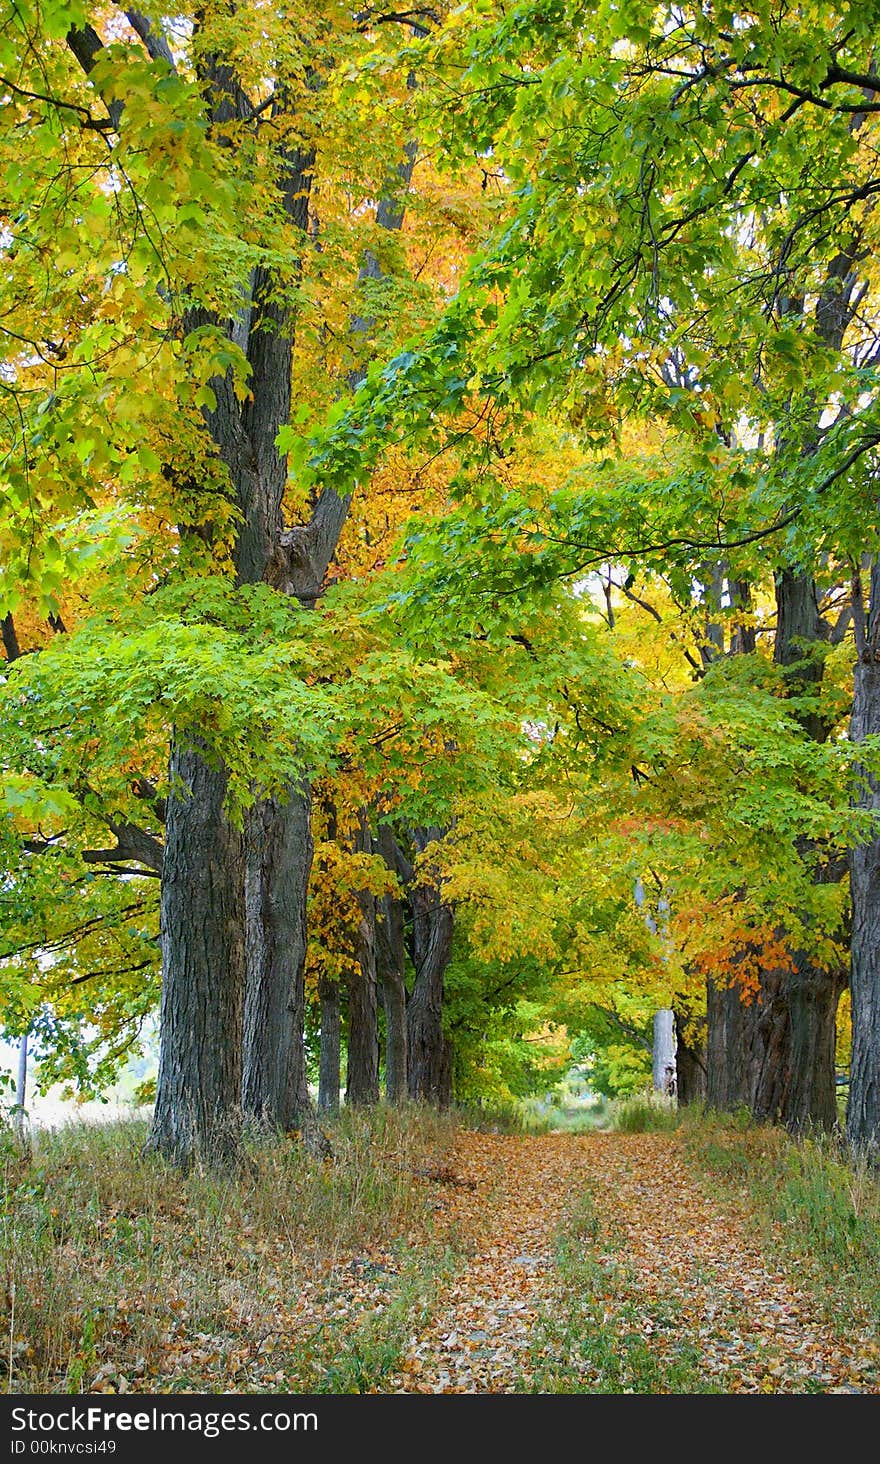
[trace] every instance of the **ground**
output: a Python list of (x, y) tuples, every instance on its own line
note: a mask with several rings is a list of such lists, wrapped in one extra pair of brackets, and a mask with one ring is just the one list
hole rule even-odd
[(880, 1392), (880, 1357), (869, 1329), (841, 1339), (813, 1295), (801, 1290), (764, 1256), (749, 1215), (711, 1194), (688, 1169), (676, 1138), (670, 1134), (514, 1135), (458, 1134), (446, 1184), (439, 1180), (446, 1223), (460, 1238), (466, 1237), (467, 1264), (448, 1281), (425, 1327), (408, 1341), (402, 1365), (386, 1391), (471, 1392), (571, 1391)]
[(296, 1137), (267, 1139), (254, 1148), (254, 1166), (239, 1174), (181, 1173), (143, 1154), (144, 1124), (78, 1125), (54, 1134), (38, 1132), (29, 1148), (7, 1134), (0, 1199), (0, 1262), (8, 1283), (0, 1292), (0, 1328), (9, 1341), (0, 1358), (9, 1392), (318, 1394), (323, 1393), (880, 1393), (880, 1191), (875, 1173), (851, 1164), (832, 1140), (795, 1144), (780, 1130), (705, 1117), (663, 1131), (524, 1134), (476, 1131), (428, 1110), (344, 1110), (331, 1126), (333, 1158), (310, 1157)]

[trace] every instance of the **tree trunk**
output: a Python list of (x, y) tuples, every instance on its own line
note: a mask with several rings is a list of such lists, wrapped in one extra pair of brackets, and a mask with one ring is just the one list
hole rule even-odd
[[(370, 891), (362, 890), (356, 896), (359, 913), (354, 942), (355, 964), (348, 979), (348, 1040), (346, 1098), (347, 1104), (364, 1106), (377, 1103), (379, 1098), (379, 1062), (376, 955), (376, 898)], [(367, 814), (362, 810), (355, 836), (355, 850), (372, 854), (372, 840)]]
[[(836, 1012), (842, 987), (841, 975), (818, 967), (805, 951), (793, 951), (793, 968), (785, 987), (790, 1010), (790, 1076), (781, 1118), (792, 1132), (801, 1132), (810, 1127), (833, 1128), (837, 1122), (835, 1071)], [(806, 735), (820, 744), (827, 739), (830, 729), (817, 704), (824, 672), (823, 646), (830, 632), (819, 611), (814, 583), (811, 577), (785, 569), (777, 578), (777, 630), (773, 657), (782, 668), (790, 696), (808, 702), (794, 711)], [(839, 879), (840, 872), (829, 865), (816, 871), (816, 881)], [(810, 853), (805, 844), (800, 851), (805, 857)]]
[(746, 1104), (746, 1085), (742, 1005), (737, 988), (720, 986), (710, 979), (707, 982), (707, 1102), (710, 1107), (723, 1111), (732, 1111)]
[(785, 971), (764, 972), (759, 995), (744, 1003), (739, 985), (735, 980), (730, 987), (720, 987), (711, 981), (707, 983), (707, 1101), (710, 1107), (730, 1111), (746, 1106), (757, 1121), (776, 1121), (782, 1114), (790, 1078), (790, 1025)]
[(318, 1109), (322, 1112), (332, 1113), (339, 1111), (341, 1086), (340, 1065), (340, 995), (337, 983), (322, 977), (317, 985), (321, 1011)]
[[(853, 1038), (846, 1131), (852, 1149), (875, 1158), (880, 1152), (880, 837), (875, 836), (851, 851), (850, 872), (852, 903), (851, 980)], [(880, 564), (873, 565), (869, 613), (866, 626), (860, 600), (856, 632), (859, 658), (855, 669), (854, 698), (850, 736), (855, 745), (869, 736), (880, 734)], [(856, 806), (880, 817), (880, 779), (860, 769)]]
[(706, 1098), (707, 1080), (705, 1047), (692, 1032), (693, 1020), (686, 1010), (678, 1006), (675, 1010), (676, 1042), (676, 1093), (679, 1106), (702, 1101)]
[[(443, 903), (440, 883), (412, 885), (408, 893), (413, 923), (413, 961), (417, 975), (407, 1011), (408, 1083), (410, 1098), (438, 1104), (448, 1100), (451, 1080), (451, 1054), (444, 1041), (442, 1015), (444, 974), (451, 954), (453, 927), (453, 911)], [(431, 840), (440, 836), (439, 829), (417, 835), (417, 847), (424, 848)]]
[(833, 1129), (837, 1123), (835, 1055), (837, 1006), (845, 983), (843, 972), (827, 972), (797, 953), (794, 958), (795, 969), (788, 977), (788, 1001), (790, 1012), (790, 1081), (782, 1118), (788, 1130), (798, 1133), (814, 1128)]
[(449, 1038), (443, 1037), (437, 1092), (437, 1102), (440, 1109), (445, 1110), (451, 1106), (453, 1091), (453, 1045)]
[(824, 658), (821, 647), (827, 638), (828, 629), (819, 612), (814, 581), (810, 576), (784, 569), (776, 577), (777, 624), (773, 658), (782, 668), (788, 694), (803, 704), (792, 709), (809, 739), (820, 743), (826, 740), (829, 730), (828, 724), (821, 718), (816, 701), (820, 692), (824, 669)]
[[(151, 1144), (187, 1165), (197, 1152), (221, 1154), (244, 1097), (249, 1111), (284, 1127), (301, 1120), (309, 1146), (326, 1151), (326, 1142), (316, 1129), (308, 1092), (302, 1032), (305, 895), (311, 857), (307, 789), (292, 780), (287, 798), (269, 800), (250, 814), (247, 858), (242, 838), (231, 829), (221, 807), (228, 779), (197, 756), (173, 752), (193, 796), (186, 801), (170, 796), (162, 901), (163, 951), (162, 1053)], [(252, 271), (249, 297), (237, 321), (222, 320), (199, 307), (185, 311), (182, 337), (205, 325), (227, 332), (246, 354), (251, 373), (247, 398), (239, 403), (230, 372), (211, 378), (214, 406), (202, 408), (207, 439), (228, 472), (240, 517), (233, 553), (238, 585), (269, 584), (309, 608), (315, 604), (347, 514), (349, 498), (324, 488), (304, 523), (285, 528), (282, 508), (288, 463), (275, 446), (279, 429), (289, 421), (295, 318), (286, 284), (271, 263)], [(299, 148), (283, 124), (275, 153), (276, 203), (306, 245), (314, 151)], [(249, 119), (251, 108), (230, 62), (206, 51), (197, 66), (210, 129)], [(408, 151), (395, 185), (405, 191), (413, 163)], [(400, 228), (402, 208), (377, 221), (389, 228)], [(278, 111), (284, 115), (285, 90), (279, 79), (275, 94)], [(94, 59), (90, 40), (82, 63), (88, 71)], [(245, 961), (248, 967), (246, 1032), (244, 1027)], [(289, 253), (283, 274), (297, 267)]]
[(669, 1008), (663, 1008), (655, 1012), (653, 1026), (652, 1081), (654, 1090), (669, 1096), (675, 1092), (675, 1031), (673, 1010)]
[[(386, 894), (378, 904), (376, 932), (377, 975), (381, 985), (385, 1017), (386, 1038), (385, 1055), (385, 1097), (390, 1104), (398, 1105), (406, 1100), (408, 1088), (407, 1073), (407, 997), (405, 981), (405, 947), (403, 902), (392, 894)], [(389, 869), (396, 870), (395, 839), (387, 825), (380, 825), (377, 847)]]
[(348, 1048), (346, 1098), (347, 1104), (363, 1106), (377, 1103), (379, 1099), (379, 1060), (376, 967), (376, 936), (375, 897), (367, 892), (358, 895), (360, 914), (356, 937), (356, 967), (350, 974), (348, 986)]
[(312, 854), (309, 794), (300, 788), (291, 791), (288, 800), (270, 799), (253, 806), (246, 819), (247, 868), (246, 887), (246, 921), (247, 977), (244, 1012), (242, 1106), (247, 1115), (274, 1128), (289, 1130), (301, 1126), (311, 1109), (306, 1080), (303, 1039), (305, 1000), (303, 973), (306, 950), (306, 902)]
[(791, 1078), (791, 1017), (788, 996), (788, 972), (771, 970), (763, 973), (760, 992), (756, 998), (743, 1007), (747, 1065), (747, 1102), (756, 1121), (780, 1122), (784, 1115)]
[(187, 1170), (197, 1161), (220, 1165), (236, 1161), (239, 1154), (242, 1019), (245, 981), (245, 947), (242, 915), (245, 871), (244, 840), (223, 812), (228, 780), (225, 769), (211, 766), (198, 750), (174, 740), (171, 759), (172, 790), (168, 797), (161, 903), (163, 973), (159, 1078), (149, 1147)]

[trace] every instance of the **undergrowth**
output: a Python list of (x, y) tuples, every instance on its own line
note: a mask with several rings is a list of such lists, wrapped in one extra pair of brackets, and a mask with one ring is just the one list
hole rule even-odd
[(609, 1107), (610, 1126), (617, 1131), (629, 1133), (638, 1133), (654, 1131), (671, 1131), (677, 1128), (681, 1121), (681, 1113), (673, 1100), (656, 1093), (648, 1092), (614, 1100)]
[(0, 1302), (0, 1376), (9, 1392), (148, 1391), (356, 1391), (372, 1386), (393, 1363), (410, 1317), (422, 1306), (437, 1269), (451, 1263), (432, 1235), (432, 1190), (419, 1175), (445, 1159), (451, 1139), (451, 1122), (424, 1109), (397, 1113), (382, 1107), (368, 1113), (346, 1110), (332, 1125), (333, 1160), (314, 1160), (295, 1137), (254, 1144), (252, 1173), (224, 1178), (196, 1172), (186, 1177), (156, 1157), (140, 1157), (147, 1131), (139, 1122), (80, 1125), (34, 1135), (31, 1149), (23, 1149), (10, 1129), (0, 1131), (0, 1259), (5, 1284)]
[(880, 1176), (869, 1165), (852, 1159), (842, 1142), (834, 1136), (818, 1134), (795, 1140), (781, 1129), (751, 1123), (745, 1113), (736, 1116), (686, 1112), (682, 1124), (683, 1144), (691, 1163), (708, 1177), (716, 1191), (719, 1185), (748, 1206), (760, 1226), (767, 1251), (795, 1270), (799, 1284), (807, 1285), (831, 1323), (842, 1332), (865, 1324), (880, 1331)]

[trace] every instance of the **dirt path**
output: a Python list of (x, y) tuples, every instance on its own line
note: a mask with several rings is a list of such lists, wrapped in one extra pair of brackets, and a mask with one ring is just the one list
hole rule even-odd
[[(577, 1243), (593, 1256), (594, 1314), (606, 1341), (609, 1329), (622, 1349), (635, 1341), (664, 1377), (686, 1351), (696, 1385), (726, 1392), (880, 1392), (880, 1357), (875, 1343), (852, 1335), (843, 1342), (821, 1318), (816, 1301), (798, 1289), (763, 1254), (744, 1217), (708, 1194), (686, 1167), (673, 1138), (666, 1134), (521, 1137), (460, 1133), (448, 1178), (437, 1183), (438, 1221), (467, 1248), (468, 1263), (440, 1293), (428, 1328), (410, 1340), (400, 1372), (382, 1390), (390, 1392), (513, 1392), (541, 1385), (533, 1369), (548, 1327), (587, 1283), (562, 1276), (554, 1261), (555, 1237), (579, 1196), (589, 1190), (599, 1223), (597, 1239)], [(571, 1386), (554, 1391), (592, 1391), (589, 1347)]]

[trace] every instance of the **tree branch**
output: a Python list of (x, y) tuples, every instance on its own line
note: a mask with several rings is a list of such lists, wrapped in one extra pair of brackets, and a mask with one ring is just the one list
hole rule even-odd
[(126, 9), (125, 14), (130, 24), (145, 46), (152, 60), (164, 60), (172, 70), (176, 70), (174, 58), (167, 40), (160, 28), (154, 28), (149, 20), (135, 9)]

